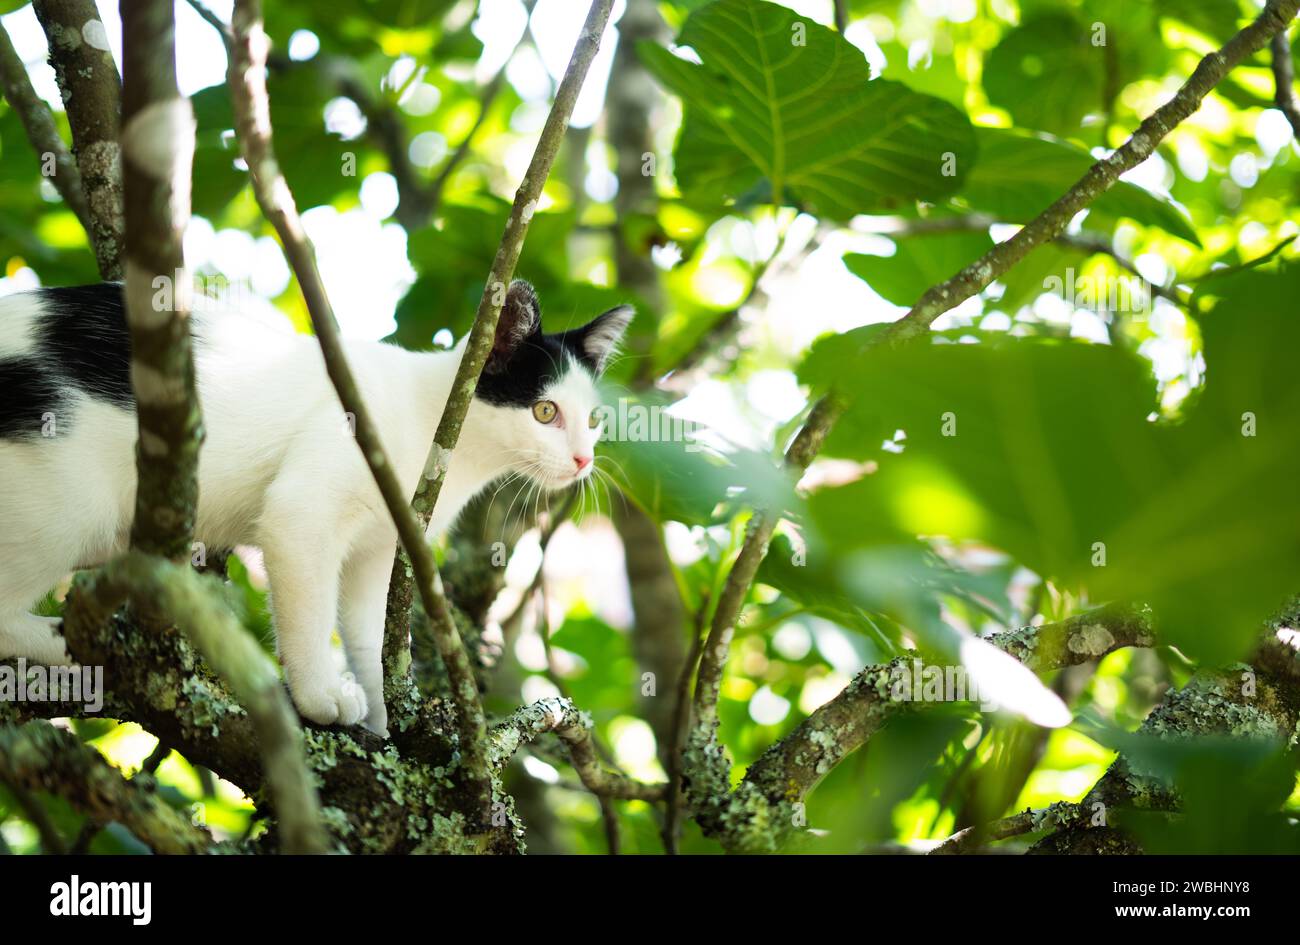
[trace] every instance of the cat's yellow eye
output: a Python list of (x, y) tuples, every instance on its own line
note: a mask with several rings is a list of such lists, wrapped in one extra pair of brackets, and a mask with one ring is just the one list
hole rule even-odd
[(554, 421), (558, 413), (558, 409), (555, 403), (551, 401), (540, 401), (533, 405), (532, 411), (534, 418), (539, 422), (545, 424), (549, 424)]
[(588, 424), (590, 429), (595, 429), (599, 426), (601, 419), (598, 410), (593, 410), (590, 415)]

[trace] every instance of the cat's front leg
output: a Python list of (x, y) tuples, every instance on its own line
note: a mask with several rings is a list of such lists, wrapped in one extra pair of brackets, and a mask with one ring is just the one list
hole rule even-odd
[(341, 585), (340, 632), (351, 668), (366, 697), (369, 711), (363, 722), (371, 731), (387, 736), (387, 715), (383, 692), (382, 649), (388, 587), (396, 543), (384, 541), (374, 548), (352, 554), (344, 564)]
[(292, 698), (301, 716), (321, 724), (357, 725), (367, 714), (366, 694), (349, 673), (342, 673), (329, 643), (337, 615), (338, 585), (344, 550), (340, 537), (318, 527), (312, 512), (298, 504), (290, 509), (277, 509), (264, 520), (263, 552), (268, 573), (278, 650)]

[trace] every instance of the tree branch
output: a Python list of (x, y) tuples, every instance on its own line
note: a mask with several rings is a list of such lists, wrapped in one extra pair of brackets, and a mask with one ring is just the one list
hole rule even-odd
[(195, 121), (189, 100), (179, 95), (175, 73), (174, 8), (168, 0), (126, 0), (122, 3), (124, 72), (122, 145), (126, 227), (125, 304), (131, 336), (131, 369), (139, 434), (137, 449), (138, 484), (131, 538), (133, 547), (176, 560), (189, 559), (198, 503), (197, 466), (203, 435), (189, 331), (190, 284), (184, 268), (182, 240), (189, 217)]
[(193, 854), (206, 852), (214, 841), (206, 832), (190, 823), (190, 818), (168, 806), (154, 790), (152, 778), (125, 779), (95, 749), (82, 743), (73, 735), (44, 722), (34, 722), (20, 729), (0, 728), (0, 780), (27, 789), (45, 791), (60, 797), (97, 822), (119, 821), (154, 852), (165, 854)]
[(175, 618), (177, 624), (220, 677), (228, 682), (253, 724), (258, 749), (278, 821), (283, 852), (302, 854), (330, 852), (330, 843), (321, 821), (321, 808), (316, 788), (304, 759), (302, 733), (298, 725), (297, 716), (279, 678), (277, 667), (218, 597), (204, 584), (204, 579), (188, 567), (132, 554), (108, 567), (100, 579), (109, 582), (120, 581), (130, 588), (133, 599), (145, 598)]
[(1015, 234), (946, 281), (927, 290), (904, 317), (887, 328), (879, 338), (882, 343), (897, 344), (919, 336), (939, 316), (974, 295), (1017, 263), (1033, 248), (1060, 235), (1076, 214), (1108, 189), (1125, 173), (1144, 161), (1171, 130), (1197, 110), (1201, 101), (1233, 67), (1265, 46), (1273, 35), (1286, 28), (1300, 7), (1300, 0), (1271, 0), (1260, 16), (1219, 50), (1205, 56), (1178, 92), (1144, 121), (1123, 146), (1095, 163), (1067, 192)]
[[(750, 586), (765, 555), (776, 525), (776, 519), (769, 513), (755, 510), (739, 554), (728, 575), (714, 611), (708, 636), (702, 648), (694, 699), (696, 729), (713, 729), (716, 725), (716, 704), (732, 637)], [(802, 428), (786, 452), (786, 465), (798, 473), (807, 468), (843, 409), (843, 403), (836, 397), (826, 396), (815, 404)]]
[[(1152, 282), (1140, 272), (1134, 261), (1119, 251), (1111, 240), (1101, 234), (1086, 230), (1077, 233), (1061, 232), (1051, 242), (1087, 254), (1101, 254), (1111, 257), (1117, 265), (1141, 279), (1151, 293), (1183, 307), (1188, 303), (1175, 289)], [(954, 216), (935, 217), (910, 221), (895, 229), (882, 230), (882, 235), (904, 237), (953, 232), (985, 232), (992, 226), (1011, 225), (991, 215), (982, 213), (971, 213)]]
[[(287, 258), (298, 279), (321, 349), (327, 370), (344, 409), (353, 416), (356, 440), (395, 524), (404, 553), (398, 559), (406, 562), (435, 628), (435, 642), (448, 674), (455, 708), (462, 757), (478, 816), (488, 817), (490, 789), (484, 744), (486, 727), (474, 675), (447, 602), (432, 551), (425, 537), (425, 529), (408, 504), (408, 497), (387, 454), (347, 362), (331, 306), (318, 270), (313, 248), (301, 224), (294, 201), (275, 158), (264, 74), (268, 41), (262, 26), (259, 0), (237, 0), (232, 26), (235, 39), (229, 77), (239, 137), (258, 201), (280, 238)], [(415, 690), (409, 676), (409, 642), (404, 666), (396, 668), (408, 691)], [(408, 595), (412, 577), (404, 568), (402, 574)], [(386, 677), (395, 669), (386, 662)], [(386, 678), (386, 693), (393, 680)]]
[(548, 732), (555, 733), (566, 746), (569, 758), (582, 783), (589, 791), (604, 798), (652, 801), (664, 800), (667, 784), (644, 784), (605, 769), (599, 761), (591, 735), (591, 722), (568, 698), (551, 697), (521, 708), (492, 728), (489, 734), (489, 758), (494, 772), (503, 769), (519, 748)]
[[(1265, 640), (1255, 653), (1250, 667), (1238, 666), (1228, 670), (1198, 670), (1183, 689), (1171, 689), (1140, 726), (1137, 735), (1161, 739), (1178, 739), (1201, 736), (1272, 739), (1285, 746), (1293, 737), (1300, 715), (1300, 704), (1295, 685), (1300, 676), (1300, 654), (1275, 639)], [(1139, 853), (1140, 845), (1113, 824), (1115, 811), (1130, 810), (1174, 812), (1182, 808), (1176, 785), (1121, 753), (1078, 805), (1081, 815), (1104, 814), (1104, 824), (1094, 824), (1092, 815), (1067, 818), (1059, 824), (1060, 829), (1037, 842), (1029, 853)], [(1247, 669), (1253, 677), (1253, 686), (1242, 685)]]
[(1001, 841), (1016, 836), (1055, 828), (1074, 821), (1080, 816), (1081, 805), (1067, 802), (1059, 802), (1038, 810), (1030, 809), (1014, 814), (990, 824), (977, 825), (961, 830), (930, 851), (931, 855), (951, 855), (978, 852), (985, 843)]
[[(514, 203), (484, 289), (474, 322), (416, 492), (411, 504), (423, 530), (428, 526), (481, 373), (492, 346), (502, 305), (532, 217), (580, 91), (608, 20), (613, 0), (594, 0)], [(480, 783), (486, 784), (487, 766), (482, 756), (485, 727), (473, 674), (434, 568), (428, 585), (434, 593), (421, 596), (431, 621), (436, 644), (447, 669), (460, 713), (462, 745), (469, 769)], [(386, 678), (392, 668), (409, 677), (409, 626), (412, 577), (420, 579), (420, 563), (404, 541), (405, 554), (397, 555), (390, 579), (389, 602), (385, 631), (384, 658)]]
[[(131, 552), (81, 580), (65, 608), (64, 629), (72, 654), (85, 664), (122, 664), (105, 644), (123, 635), (110, 624), (119, 605), (128, 598), (147, 603), (151, 611), (168, 614), (221, 678), (230, 683), (239, 704), (195, 681), (184, 684), (172, 677), (164, 686), (167, 691), (155, 694), (157, 719), (148, 705), (140, 715), (119, 704), (117, 697), (105, 696), (105, 715), (141, 721), (164, 741), (178, 746), (191, 761), (212, 765), (251, 793), (265, 777), (280, 825), (285, 852), (316, 853), (328, 851), (315, 786), (304, 761), (301, 731), (276, 668), (202, 576), (183, 564)], [(195, 671), (194, 655), (170, 643), (166, 626), (147, 630), (153, 641), (136, 644), (128, 657), (132, 669), (144, 673), (145, 681), (130, 688), (151, 692), (160, 688), (147, 675), (166, 665), (173, 674)], [(217, 751), (205, 748), (204, 730), (211, 730)], [(113, 673), (116, 681), (130, 684), (135, 680)], [(129, 633), (138, 637), (147, 631), (136, 626)], [(157, 655), (150, 648), (150, 643), (163, 646)]]
[[(702, 783), (689, 785), (688, 797), (705, 832), (719, 839), (729, 849), (773, 852), (793, 829), (792, 805), (799, 802), (836, 766), (896, 716), (944, 703), (892, 700), (893, 683), (908, 660), (903, 658), (863, 668), (838, 695), (820, 707), (788, 734), (771, 746), (749, 767), (735, 792), (720, 787), (722, 775), (730, 775), (720, 746), (697, 731), (687, 754), (689, 775)], [(1151, 645), (1150, 616), (1143, 610), (1109, 606), (1056, 623), (992, 635), (987, 642), (1041, 672), (1074, 665), (1099, 658), (1121, 647)]]
[(1300, 141), (1300, 103), (1295, 92), (1294, 68), (1290, 43), (1285, 28), (1274, 35), (1270, 43), (1273, 73), (1275, 85), (1275, 105), (1284, 114), (1292, 128), (1295, 139)]
[(125, 225), (122, 173), (118, 137), (121, 87), (104, 28), (93, 0), (34, 0), (33, 7), (48, 39), (50, 56), (71, 129), (74, 151), (84, 187), (91, 223), (90, 234), (101, 276), (107, 280), (121, 280)]
[(0, 25), (0, 80), (6, 100), (17, 114), (35, 151), (42, 160), (42, 173), (46, 174), (45, 162), (53, 158), (53, 166), (48, 175), (61, 197), (86, 230), (88, 239), (93, 241), (91, 230), (92, 222), (80, 174), (73, 156), (59, 134), (48, 106), (37, 94), (32, 86), (24, 64), (17, 54), (6, 31)]

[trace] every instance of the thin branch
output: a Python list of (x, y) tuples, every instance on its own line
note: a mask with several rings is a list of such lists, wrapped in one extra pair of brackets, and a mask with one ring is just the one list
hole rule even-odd
[(429, 520), (435, 507), (480, 374), (492, 347), (500, 313), (527, 231), (581, 88), (597, 50), (611, 10), (612, 0), (594, 0), (590, 9), (525, 176), (519, 188), (480, 301), (466, 347), (426, 465), (426, 474), (412, 504), (424, 523)]
[[(411, 504), (423, 529), (428, 527), (481, 372), (491, 350), (502, 305), (533, 215), (588, 70), (594, 58), (611, 11), (612, 0), (594, 0), (517, 195), (486, 283), (473, 325), (415, 495)], [(429, 582), (433, 595), (421, 591), (437, 645), (446, 667), (460, 714), (461, 748), (473, 777), (485, 785), (487, 767), (481, 755), (485, 727), (473, 674), (440, 585)], [(384, 670), (410, 666), (409, 633), (412, 569), (417, 582), (421, 576), (412, 549), (403, 543), (406, 553), (397, 555), (391, 576), (384, 642)], [(430, 576), (437, 581), (435, 569)], [(427, 554), (427, 544), (420, 547)]]
[(947, 280), (927, 290), (907, 314), (880, 334), (881, 343), (898, 344), (923, 334), (937, 317), (973, 296), (1021, 260), (1031, 249), (1060, 235), (1077, 213), (1107, 190), (1124, 174), (1148, 158), (1169, 132), (1198, 109), (1201, 101), (1233, 67), (1265, 46), (1273, 35), (1286, 28), (1300, 7), (1300, 0), (1271, 0), (1261, 15), (1220, 49), (1204, 57), (1180, 90), (1143, 122), (1124, 145), (1096, 163), (1060, 198), (1016, 233)]
[[(505, 74), (513, 53), (484, 87), (480, 96), (480, 111), (475, 123), (445, 163), (432, 183), (426, 184), (420, 172), (411, 161), (405, 126), (393, 107), (372, 94), (365, 78), (353, 60), (342, 56), (317, 56), (309, 63), (300, 63), (273, 51), (267, 51), (267, 62), (272, 71), (314, 65), (337, 86), (339, 93), (356, 104), (366, 119), (367, 132), (385, 153), (398, 190), (398, 204), (393, 216), (405, 229), (412, 232), (429, 225), (439, 208), (444, 187), (459, 163), (469, 154), (472, 141), (485, 122), (491, 107), (505, 83)], [(235, 40), (231, 28), (201, 0), (188, 0), (190, 6), (221, 35), (229, 53)], [(528, 0), (525, 5), (530, 14), (535, 0)]]
[(187, 0), (190, 6), (198, 15), (221, 35), (229, 53), (234, 41), (234, 38), (229, 26), (213, 10), (200, 0)]
[(1080, 815), (1080, 805), (1067, 802), (1059, 802), (1040, 810), (1028, 809), (992, 823), (973, 826), (961, 830), (930, 851), (931, 855), (949, 855), (982, 852), (984, 844), (1003, 840), (1029, 833), (1053, 829), (1076, 820)]
[(193, 825), (188, 817), (170, 807), (145, 781), (127, 781), (93, 748), (82, 743), (76, 736), (44, 722), (34, 722), (20, 729), (0, 728), (0, 780), (31, 790), (44, 791), (60, 797), (92, 819), (102, 822), (118, 821), (155, 852), (165, 854), (191, 854), (206, 852), (214, 841), (204, 830)]
[(1278, 109), (1282, 111), (1291, 126), (1295, 139), (1300, 141), (1300, 104), (1294, 88), (1295, 80), (1291, 47), (1286, 31), (1282, 30), (1275, 34), (1271, 41), (1272, 68), (1275, 85), (1275, 103)]
[(176, 560), (189, 559), (198, 503), (197, 467), (203, 435), (189, 327), (190, 284), (184, 268), (183, 234), (190, 215), (191, 169), (194, 151), (195, 121), (189, 100), (179, 95), (176, 78), (174, 7), (166, 0), (123, 2), (124, 68), (122, 145), (126, 227), (125, 304), (131, 336), (131, 368), (139, 435), (137, 454), (138, 484), (131, 537), (132, 547)]
[[(744, 297), (733, 307), (716, 319), (677, 360), (670, 369), (673, 374), (678, 375), (691, 371), (697, 367), (709, 356), (717, 353), (738, 328), (742, 311), (747, 307), (763, 305), (767, 294), (762, 284), (767, 277), (776, 270), (774, 265), (784, 248), (789, 230), (789, 225), (781, 231), (773, 252), (766, 258), (760, 261), (752, 272), (750, 286)], [(789, 259), (783, 260), (779, 270), (795, 270), (819, 247), (826, 230), (820, 226), (803, 248)]]
[[(1139, 278), (1152, 294), (1184, 307), (1189, 301), (1174, 288), (1155, 283), (1142, 274), (1133, 260), (1119, 250), (1110, 239), (1101, 234), (1086, 230), (1075, 233), (1061, 231), (1052, 241), (1064, 247), (1088, 254), (1101, 254), (1110, 257), (1117, 265)], [(982, 213), (972, 213), (952, 216), (936, 217), (909, 221), (898, 227), (880, 230), (881, 234), (891, 237), (909, 237), (952, 232), (987, 232), (992, 226), (1011, 225), (991, 215)]]
[(668, 777), (667, 806), (662, 832), (665, 851), (670, 855), (677, 855), (682, 810), (681, 799), (683, 773), (682, 759), (683, 741), (689, 727), (689, 708), (691, 701), (691, 683), (700, 655), (709, 609), (709, 596), (706, 590), (696, 611), (691, 646), (681, 668), (675, 691), (671, 728), (671, 740), (666, 752)]
[(666, 783), (646, 784), (605, 769), (600, 763), (591, 735), (591, 722), (568, 698), (551, 697), (521, 708), (493, 727), (488, 736), (489, 749), (488, 755), (493, 771), (500, 771), (521, 747), (548, 732), (556, 733), (565, 745), (570, 761), (584, 786), (593, 793), (608, 798), (654, 802), (664, 800)]
[(37, 94), (31, 84), (25, 65), (17, 54), (6, 31), (0, 25), (0, 82), (6, 99), (21, 121), (31, 144), (42, 161), (42, 174), (48, 176), (68, 207), (77, 217), (91, 240), (91, 218), (79, 171), (71, 153), (57, 130), (49, 107)]
[[(236, 40), (230, 65), (229, 82), (233, 98), (239, 139), (260, 207), (279, 235), (287, 258), (300, 284), (328, 372), (345, 411), (352, 414), (357, 442), (395, 524), (404, 554), (398, 559), (407, 561), (434, 628), (434, 639), (450, 680), (465, 770), (480, 816), (487, 817), (490, 793), (484, 744), (486, 727), (476, 681), (445, 596), (431, 548), (425, 538), (425, 524), (419, 521), (407, 502), (408, 497), (383, 446), (378, 429), (368, 411), (347, 361), (332, 309), (315, 261), (314, 249), (303, 228), (293, 198), (275, 157), (264, 73), (268, 41), (262, 26), (259, 0), (237, 0), (232, 26)], [(409, 683), (409, 642), (401, 678)], [(402, 576), (408, 589), (413, 577), (403, 568)]]
[(848, 4), (848, 0), (834, 0), (834, 22), (835, 28), (838, 32), (843, 33), (847, 27), (849, 18)]
[[(713, 614), (709, 634), (702, 648), (694, 696), (695, 726), (697, 730), (713, 730), (717, 721), (716, 708), (723, 674), (732, 638), (746, 597), (775, 530), (777, 520), (770, 512), (754, 511), (742, 547), (726, 579)], [(810, 464), (830, 430), (843, 411), (844, 405), (838, 398), (828, 395), (815, 404), (799, 433), (786, 452), (786, 463), (793, 471), (802, 471)]]
[[(473, 140), (486, 122), (493, 104), (506, 83), (506, 71), (515, 55), (528, 39), (529, 27), (527, 22), (518, 42), (496, 73), (482, 89), (479, 100), (479, 111), (474, 123), (452, 153), (446, 160), (433, 181), (423, 193), (425, 216), (423, 223), (426, 224), (438, 213), (446, 186), (458, 167), (469, 154)], [(524, 0), (525, 11), (530, 19), (537, 0)]]
[(121, 86), (104, 27), (93, 0), (34, 0), (33, 7), (48, 39), (50, 56), (72, 133), (73, 149), (82, 180), (91, 222), (90, 234), (101, 276), (106, 280), (121, 280), (125, 225), (122, 176), (118, 134)]
[(456, 170), (470, 152), (473, 140), (486, 122), (492, 106), (505, 84), (506, 69), (513, 54), (484, 87), (480, 94), (479, 111), (474, 123), (451, 154), (445, 161), (433, 181), (423, 193), (423, 223), (427, 224), (439, 211), (446, 186)]

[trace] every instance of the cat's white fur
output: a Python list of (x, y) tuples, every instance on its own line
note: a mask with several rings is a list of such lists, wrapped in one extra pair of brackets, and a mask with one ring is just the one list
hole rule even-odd
[[(197, 378), (207, 438), (200, 456), (197, 540), (212, 550), (250, 544), (262, 549), (269, 578), (278, 649), (294, 701), (302, 715), (321, 724), (363, 722), (374, 731), (386, 731), (380, 656), (387, 587), (397, 535), (328, 378), (315, 339), (240, 314), (197, 314)], [(134, 501), (136, 421), (133, 412), (78, 394), (62, 418), (67, 430), (52, 438), (0, 439), (0, 658), (21, 656), (44, 663), (68, 662), (57, 620), (33, 616), (28, 610), (70, 570), (104, 563), (127, 546)], [(586, 422), (599, 401), (593, 376), (576, 362), (543, 396), (559, 406), (559, 422), (540, 424), (530, 410), (473, 401), (431, 522), (429, 536), (442, 535), (474, 494), (509, 472), (521, 472), (548, 488), (560, 488), (590, 474), (593, 448), (600, 432)], [(382, 343), (347, 342), (347, 356), (405, 491), (413, 495), (465, 344), (450, 351), (415, 353)], [(42, 313), (34, 295), (0, 299), (0, 358), (31, 352), (31, 328)], [(357, 686), (341, 673), (329, 647), (336, 621)]]

